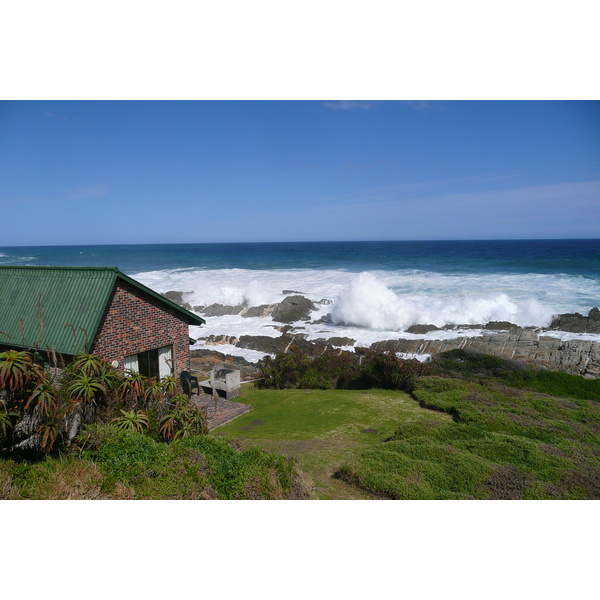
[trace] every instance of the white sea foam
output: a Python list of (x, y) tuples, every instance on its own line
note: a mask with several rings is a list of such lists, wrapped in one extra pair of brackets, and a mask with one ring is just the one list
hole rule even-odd
[(1, 260), (2, 264), (8, 265), (12, 265), (14, 264), (18, 265), (22, 264), (26, 264), (32, 261), (36, 260), (36, 258), (32, 256), (17, 256), (1, 253), (0, 254), (0, 259), (9, 259), (7, 260)]
[(362, 273), (351, 282), (348, 288), (337, 297), (333, 305), (331, 314), (334, 323), (355, 326), (384, 331), (388, 330), (403, 331), (414, 324), (431, 324), (441, 327), (445, 325), (476, 324), (484, 324), (490, 321), (508, 321), (521, 326), (535, 325), (540, 326), (548, 325), (554, 313), (553, 309), (534, 299), (515, 300), (505, 293), (469, 294), (466, 289), (456, 296), (449, 296), (448, 292), (435, 295), (411, 292), (401, 295), (394, 292), (381, 280), (370, 273)]
[[(433, 331), (425, 335), (406, 334), (406, 328), (416, 324), (453, 325), (484, 324), (490, 321), (508, 321), (521, 326), (547, 327), (555, 314), (573, 312), (585, 314), (598, 303), (600, 296), (600, 282), (590, 278), (557, 274), (473, 274), (451, 275), (420, 271), (375, 271), (359, 274), (347, 271), (299, 269), (263, 270), (228, 269), (212, 270), (189, 268), (136, 273), (132, 277), (160, 292), (175, 290), (184, 292), (184, 300), (194, 306), (215, 304), (255, 306), (279, 302), (285, 297), (284, 290), (298, 292), (316, 303), (317, 309), (311, 316), (313, 321), (330, 313), (331, 322), (318, 324), (300, 322), (295, 324), (296, 329), (311, 339), (338, 336), (353, 338), (360, 345), (367, 346), (376, 341), (392, 339), (444, 339), (479, 336), (490, 332), (477, 329)], [(201, 328), (192, 328), (191, 335), (197, 338), (213, 335), (266, 335), (277, 338), (280, 334), (271, 318), (244, 318), (238, 315), (229, 315), (222, 317), (206, 317), (207, 324)]]
[(600, 334), (588, 333), (581, 333), (565, 332), (550, 330), (548, 331), (540, 331), (538, 336), (544, 336), (556, 338), (566, 341), (580, 340), (587, 341), (591, 341), (600, 342)]
[(431, 358), (431, 354), (419, 354), (411, 353), (395, 352), (396, 356), (401, 359), (406, 360), (415, 359), (420, 362), (425, 363), (429, 362)]
[(256, 363), (266, 356), (273, 356), (266, 353), (255, 350), (240, 348), (236, 346), (228, 344), (224, 344), (216, 346), (212, 345), (206, 345), (200, 342), (191, 347), (192, 350), (199, 349), (204, 349), (218, 352), (236, 357), (241, 357), (252, 363)]

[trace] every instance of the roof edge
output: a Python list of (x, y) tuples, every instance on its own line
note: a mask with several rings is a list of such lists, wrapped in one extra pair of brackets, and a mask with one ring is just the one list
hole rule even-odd
[[(26, 265), (0, 265), (1, 270), (44, 270), (89, 271), (102, 271), (114, 273), (115, 280), (119, 278), (129, 283), (140, 290), (152, 296), (183, 315), (189, 325), (202, 325), (206, 323), (204, 319), (182, 307), (161, 294), (125, 274), (117, 267), (79, 266)], [(97, 324), (96, 332), (101, 323), (101, 317)], [(105, 306), (110, 297), (110, 294), (105, 299)]]
[(202, 325), (206, 323), (204, 319), (177, 304), (161, 294), (119, 271), (117, 267), (116, 272), (116, 276), (152, 296), (176, 310), (180, 313), (187, 317), (189, 325)]

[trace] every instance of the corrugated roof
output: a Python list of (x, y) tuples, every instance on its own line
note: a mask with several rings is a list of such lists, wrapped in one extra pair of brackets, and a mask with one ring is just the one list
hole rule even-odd
[(61, 353), (71, 355), (90, 350), (117, 278), (122, 279), (177, 311), (188, 324), (199, 325), (205, 323), (203, 319), (172, 302), (160, 294), (120, 272), (116, 267), (30, 267), (0, 266), (0, 331), (7, 335), (0, 334), (0, 343), (20, 347), (36, 346), (42, 349), (52, 348)]

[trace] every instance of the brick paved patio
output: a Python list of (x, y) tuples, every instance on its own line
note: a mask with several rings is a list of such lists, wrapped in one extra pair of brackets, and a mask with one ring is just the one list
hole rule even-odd
[(209, 432), (220, 426), (252, 410), (252, 406), (229, 400), (219, 397), (214, 398), (209, 395), (201, 394), (199, 395), (193, 394), (192, 399), (197, 406), (204, 409), (207, 416), (207, 423)]

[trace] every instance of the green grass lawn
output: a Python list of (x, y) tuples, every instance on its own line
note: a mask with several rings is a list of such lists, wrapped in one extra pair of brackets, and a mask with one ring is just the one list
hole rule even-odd
[(244, 448), (256, 446), (297, 458), (301, 467), (314, 480), (316, 497), (322, 499), (358, 499), (371, 497), (369, 494), (332, 477), (342, 464), (355, 458), (365, 451), (378, 446), (393, 434), (400, 424), (430, 421), (450, 424), (451, 416), (424, 409), (406, 393), (386, 390), (260, 390), (243, 385), (240, 401), (252, 405), (255, 409), (210, 434), (239, 440)]
[(552, 395), (534, 390), (514, 387), (494, 378), (467, 380), (456, 378), (424, 377), (419, 380), (413, 397), (403, 392), (380, 390), (262, 390), (246, 388), (242, 401), (254, 406), (254, 410), (211, 434), (239, 440), (243, 448), (257, 446), (298, 459), (301, 469), (310, 475), (315, 485), (315, 496), (321, 499), (385, 498), (402, 499), (590, 499), (600, 497), (600, 404), (595, 400)]
[(512, 388), (496, 380), (468, 381), (450, 378), (429, 377), (420, 379), (413, 394), (423, 405), (453, 415), (454, 423), (438, 425), (418, 423), (400, 426), (391, 440), (367, 451), (343, 465), (338, 475), (346, 481), (366, 490), (395, 499), (600, 499), (600, 404), (594, 400), (549, 395), (529, 390)]

